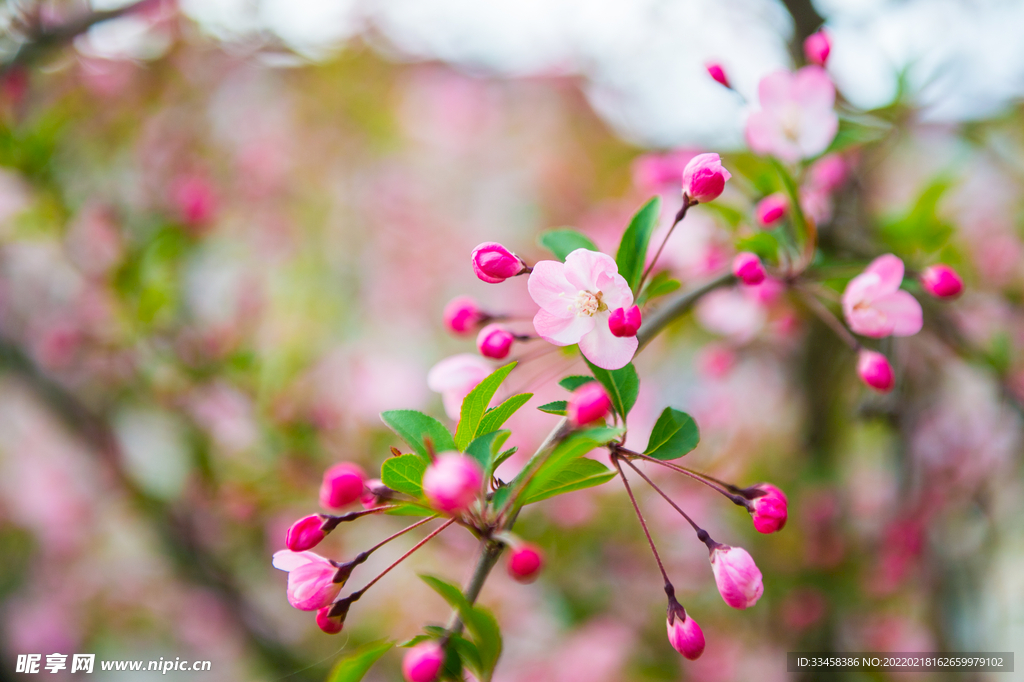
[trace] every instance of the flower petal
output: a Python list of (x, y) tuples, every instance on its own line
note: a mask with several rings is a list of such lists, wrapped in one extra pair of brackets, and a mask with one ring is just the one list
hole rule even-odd
[(617, 266), (613, 258), (606, 254), (581, 248), (573, 251), (565, 259), (565, 277), (578, 290), (586, 290), (595, 293), (600, 289), (598, 282), (602, 274), (613, 275), (618, 273)]
[(579, 342), (582, 337), (594, 328), (595, 318), (584, 316), (573, 316), (564, 318), (553, 315), (544, 309), (540, 309), (534, 317), (534, 327), (538, 334), (547, 341), (553, 344), (561, 346), (571, 345)]
[(633, 295), (626, 280), (620, 275), (617, 272), (613, 274), (605, 272), (600, 274), (597, 279), (597, 284), (599, 289), (602, 293), (602, 302), (611, 310), (618, 308), (627, 308), (633, 305)]
[(888, 294), (898, 290), (904, 276), (904, 265), (902, 260), (893, 254), (885, 254), (877, 258), (870, 263), (865, 270), (865, 273), (874, 273), (879, 277), (880, 285), (880, 289), (879, 294)]
[(570, 283), (566, 277), (566, 265), (556, 261), (545, 260), (535, 264), (528, 281), (528, 291), (535, 302), (542, 308), (555, 315), (566, 316), (571, 313), (571, 306), (578, 292), (579, 288)]
[(892, 329), (890, 333), (896, 336), (910, 336), (919, 332), (923, 325), (923, 312), (920, 304), (913, 295), (905, 291), (898, 291), (876, 301), (873, 307), (883, 313), (888, 319)]
[(273, 555), (272, 564), (277, 569), (290, 572), (306, 564), (317, 561), (327, 561), (324, 558), (312, 552), (296, 552), (289, 550), (280, 550)]
[(604, 369), (612, 370), (622, 368), (631, 361), (638, 347), (638, 340), (636, 336), (624, 337), (617, 337), (612, 334), (608, 324), (609, 315), (605, 313), (592, 318), (595, 322), (594, 329), (582, 337), (579, 342), (580, 350), (587, 359), (595, 365)]

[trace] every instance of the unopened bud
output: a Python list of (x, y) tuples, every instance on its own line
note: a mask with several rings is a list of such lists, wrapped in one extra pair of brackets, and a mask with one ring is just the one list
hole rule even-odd
[(336, 634), (342, 631), (344, 623), (344, 617), (331, 617), (329, 614), (332, 608), (330, 604), (318, 610), (316, 617), (316, 622), (319, 628), (324, 632), (328, 634)]
[(788, 201), (785, 195), (781, 193), (776, 193), (763, 198), (757, 205), (755, 211), (756, 218), (758, 223), (765, 228), (773, 226), (776, 223), (784, 216), (788, 206)]
[(472, 253), (472, 263), (474, 271), (480, 280), (489, 283), (499, 283), (520, 273), (525, 268), (517, 256), (500, 244), (492, 242), (485, 242), (476, 247)]
[(803, 45), (806, 58), (811, 63), (820, 66), (824, 66), (830, 53), (831, 44), (828, 35), (825, 31), (821, 30), (806, 38)]
[(760, 259), (756, 254), (748, 252), (742, 252), (735, 255), (732, 265), (733, 274), (744, 284), (750, 286), (757, 285), (763, 282), (766, 276), (766, 271)]
[(437, 678), (445, 659), (444, 649), (435, 641), (424, 641), (409, 649), (404, 658), (402, 667), (404, 676), (407, 682), (434, 682)]
[(444, 308), (443, 317), (445, 327), (451, 332), (457, 335), (469, 334), (486, 316), (480, 310), (475, 300), (468, 296), (458, 296), (450, 301)]
[(674, 598), (670, 598), (667, 620), (667, 631), (669, 641), (673, 648), (689, 660), (696, 660), (701, 656), (705, 648), (705, 640), (702, 630), (695, 620), (689, 617), (685, 610)]
[(299, 552), (311, 549), (320, 543), (326, 535), (322, 528), (324, 517), (317, 515), (310, 515), (297, 520), (288, 530), (286, 536), (286, 548), (292, 551)]
[(529, 544), (523, 543), (511, 549), (507, 566), (509, 575), (519, 583), (532, 583), (538, 576), (543, 566), (543, 556), (539, 548)]
[(857, 371), (862, 381), (870, 387), (882, 393), (887, 393), (895, 387), (895, 376), (892, 366), (883, 354), (862, 348), (858, 353)]
[(515, 338), (513, 334), (500, 324), (491, 324), (484, 327), (480, 332), (477, 338), (477, 347), (482, 356), (500, 360), (508, 356), (512, 344)]
[(571, 395), (567, 404), (567, 415), (572, 423), (576, 426), (588, 424), (602, 419), (608, 414), (612, 407), (610, 398), (604, 388), (599, 382), (592, 381), (579, 386)]
[(423, 492), (434, 508), (447, 513), (457, 513), (466, 510), (478, 497), (483, 481), (483, 472), (479, 463), (471, 457), (451, 452), (438, 455), (435, 461), (428, 466), (423, 478)]
[(920, 282), (925, 291), (934, 297), (944, 299), (957, 297), (963, 290), (963, 281), (954, 269), (944, 264), (937, 264), (928, 267), (921, 273)]
[(710, 560), (717, 586), (722, 597), (729, 606), (739, 609), (745, 609), (755, 605), (763, 593), (762, 575), (748, 552), (741, 548), (718, 544), (711, 551)]
[(635, 336), (641, 325), (642, 321), (642, 316), (639, 306), (635, 305), (628, 309), (622, 308), (617, 308), (611, 312), (608, 320), (609, 328), (614, 336), (622, 338)]
[(781, 530), (786, 524), (788, 517), (788, 501), (786, 495), (777, 487), (767, 483), (761, 483), (748, 488), (745, 492), (748, 499), (752, 497), (750, 509), (754, 526), (758, 532), (767, 534)]
[(720, 156), (716, 153), (705, 153), (696, 156), (688, 162), (683, 171), (682, 182), (683, 193), (693, 202), (706, 203), (715, 199), (724, 191), (725, 183), (731, 178), (731, 174), (722, 166)]
[(360, 467), (348, 462), (336, 464), (325, 471), (322, 482), (319, 496), (321, 505), (327, 508), (341, 508), (361, 498), (364, 490), (365, 475)]
[(705, 65), (707, 71), (711, 78), (725, 87), (732, 88), (723, 67), (719, 63), (713, 62), (709, 62)]

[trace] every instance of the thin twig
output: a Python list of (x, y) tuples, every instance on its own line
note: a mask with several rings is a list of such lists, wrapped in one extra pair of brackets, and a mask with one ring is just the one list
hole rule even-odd
[[(611, 460), (622, 480), (636, 514), (642, 527), (644, 533), (648, 541), (666, 585), (671, 584), (660, 556), (656, 548), (644, 518), (640, 510), (632, 490), (624, 473), (619, 463), (619, 457), (613, 453), (611, 457)], [(632, 466), (627, 460), (627, 464)]]
[(630, 461), (625, 460), (626, 464), (632, 468), (639, 475), (675, 509), (685, 518), (696, 532), (699, 539), (711, 548), (714, 542), (705, 530), (699, 527), (685, 511), (684, 511), (644, 473)]
[[(362, 588), (351, 595), (348, 599), (354, 601), (361, 597), (365, 592), (389, 572), (401, 563), (428, 542), (456, 521), (454, 518), (448, 520), (417, 543), (394, 562), (385, 569)], [(431, 517), (429, 520), (438, 517)]]

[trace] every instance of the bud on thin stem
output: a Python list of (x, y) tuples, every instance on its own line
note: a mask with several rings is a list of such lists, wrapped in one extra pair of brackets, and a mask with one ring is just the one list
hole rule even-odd
[(611, 460), (622, 480), (633, 507), (656, 560), (666, 586), (671, 587), (671, 583), (651, 536), (645, 520), (626, 477), (619, 463), (619, 458), (613, 451)]
[[(660, 495), (689, 522), (692, 528), (696, 531), (698, 539), (705, 543), (705, 544), (711, 551), (720, 544), (715, 542), (704, 529), (700, 528), (680, 507), (645, 474), (629, 460), (623, 460), (629, 466), (639, 475)], [(615, 460), (620, 459), (616, 457)]]

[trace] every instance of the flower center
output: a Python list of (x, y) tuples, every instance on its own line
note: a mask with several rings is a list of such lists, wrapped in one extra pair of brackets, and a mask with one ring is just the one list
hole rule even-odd
[(573, 304), (576, 315), (592, 317), (602, 308), (601, 293), (595, 294), (589, 291), (583, 290), (578, 293)]
[(783, 135), (790, 141), (795, 143), (799, 141), (801, 125), (801, 116), (799, 108), (794, 105), (790, 105), (784, 110), (780, 120)]

